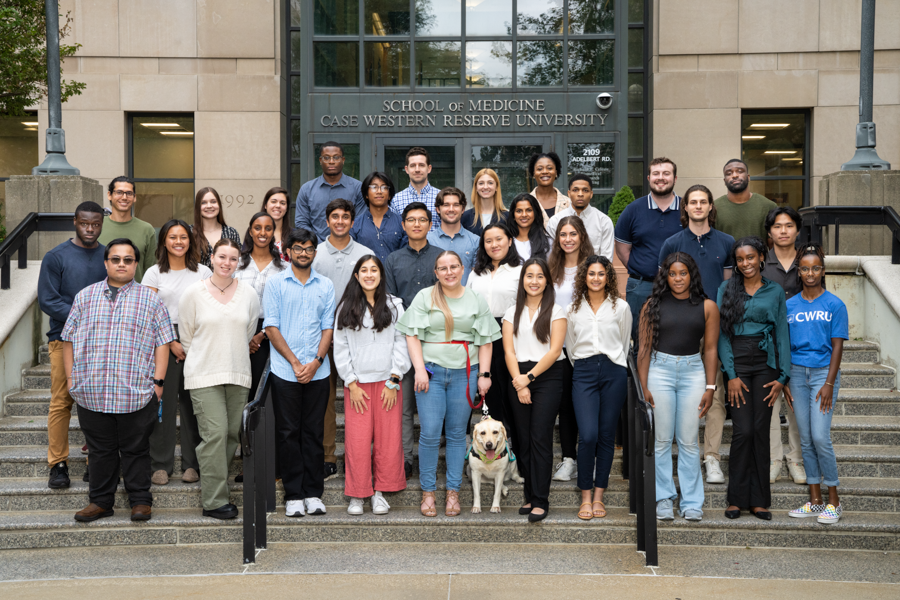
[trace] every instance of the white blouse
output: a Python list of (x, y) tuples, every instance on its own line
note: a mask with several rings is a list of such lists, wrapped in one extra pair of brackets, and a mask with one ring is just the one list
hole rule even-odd
[(554, 284), (555, 294), (556, 294), (555, 303), (561, 307), (566, 307), (572, 302), (574, 294), (574, 287), (578, 266), (564, 268), (564, 278), (562, 283), (558, 285)]
[(618, 299), (614, 304), (608, 296), (595, 314), (585, 298), (578, 311), (573, 313), (573, 304), (568, 305), (566, 310), (568, 322), (566, 338), (566, 348), (571, 361), (586, 358), (600, 354), (604, 354), (615, 364), (626, 368), (627, 354), (630, 350), (632, 319), (630, 308), (623, 299)]
[(523, 262), (528, 260), (531, 256), (531, 244), (530, 240), (522, 242), (515, 238), (513, 239), (518, 253)]
[(515, 304), (519, 281), (522, 267), (518, 266), (513, 267), (503, 263), (495, 271), (487, 271), (481, 275), (471, 272), (466, 286), (482, 296), (487, 302), (493, 316), (497, 319), (501, 319), (509, 308)]
[[(518, 334), (513, 336), (513, 344), (516, 358), (519, 362), (540, 361), (550, 350), (550, 340), (546, 343), (540, 342), (534, 333), (533, 327), (540, 312), (540, 309), (533, 315), (529, 314), (529, 310), (526, 305), (520, 317)], [(554, 303), (551, 315), (551, 322), (566, 319), (566, 314), (560, 306)], [(504, 321), (514, 324), (516, 305), (508, 309), (503, 318)], [(565, 355), (561, 350), (557, 360), (565, 359)]]
[(247, 284), (256, 291), (260, 304), (259, 319), (265, 318), (263, 300), (266, 281), (268, 277), (283, 270), (287, 265), (283, 260), (278, 267), (273, 260), (267, 264), (261, 272), (259, 270), (254, 259), (251, 257), (247, 267), (236, 271), (233, 277)]

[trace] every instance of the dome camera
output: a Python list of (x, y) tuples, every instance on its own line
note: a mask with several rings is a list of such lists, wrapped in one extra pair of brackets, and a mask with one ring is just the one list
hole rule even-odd
[(596, 103), (599, 108), (603, 110), (608, 110), (612, 106), (613, 102), (613, 98), (611, 94), (607, 93), (599, 93), (596, 99)]

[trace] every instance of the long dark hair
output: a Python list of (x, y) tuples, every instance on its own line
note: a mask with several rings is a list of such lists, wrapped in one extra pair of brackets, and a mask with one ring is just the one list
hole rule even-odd
[(691, 256), (683, 252), (674, 252), (665, 258), (654, 280), (651, 293), (642, 310), (640, 323), (642, 332), (646, 334), (650, 342), (649, 347), (654, 355), (658, 350), (658, 344), (659, 340), (658, 329), (660, 317), (660, 305), (664, 297), (671, 292), (668, 282), (668, 271), (676, 263), (682, 263), (687, 267), (689, 278), (689, 302), (695, 305), (706, 300), (706, 295), (703, 289), (701, 276), (698, 266)]
[(252, 228), (256, 220), (263, 218), (269, 218), (273, 223), (273, 235), (268, 247), (269, 251), (272, 256), (275, 266), (280, 269), (282, 265), (282, 260), (275, 243), (274, 229), (275, 225), (274, 218), (266, 212), (258, 212), (251, 217), (248, 227), (244, 237), (241, 252), (241, 263), (238, 268), (242, 270), (248, 267), (252, 259), (251, 256), (255, 245), (252, 238)]
[(267, 212), (267, 205), (272, 196), (279, 194), (284, 194), (287, 204), (285, 212), (282, 218), (282, 233), (281, 237), (282, 245), (289, 235), (293, 227), (290, 216), (291, 204), (290, 193), (285, 189), (281, 187), (273, 187), (266, 192), (262, 205), (262, 211)]
[(580, 242), (578, 250), (578, 265), (593, 254), (593, 247), (581, 217), (571, 215), (561, 219), (557, 226), (549, 257), (548, 263), (552, 277), (552, 284), (561, 285), (565, 278), (565, 270), (566, 254), (561, 247), (560, 240), (560, 234), (564, 226), (572, 226), (579, 236)]
[[(800, 247), (797, 254), (796, 262), (798, 266), (797, 275), (801, 280), (801, 287), (802, 285), (802, 278), (799, 271), (799, 264), (801, 259), (806, 256), (817, 256), (820, 260), (824, 269), (825, 263), (825, 255), (824, 248), (818, 242), (810, 242)], [(825, 275), (823, 271), (821, 282), (822, 289), (825, 289)]]
[(555, 301), (555, 291), (550, 278), (550, 271), (547, 262), (540, 258), (530, 258), (524, 264), (520, 276), (517, 293), (513, 325), (514, 336), (518, 336), (520, 318), (525, 306), (527, 295), (525, 288), (525, 278), (528, 267), (534, 265), (540, 266), (546, 281), (546, 285), (543, 292), (538, 316), (532, 331), (540, 343), (545, 344), (550, 341), (553, 308)]
[(506, 264), (514, 267), (521, 264), (521, 258), (513, 241), (513, 236), (507, 223), (503, 221), (499, 221), (488, 225), (483, 229), (476, 255), (472, 271), (479, 276), (489, 272), (493, 271), (493, 261), (484, 249), (486, 235), (489, 230), (494, 229), (499, 229), (509, 238), (511, 243), (508, 251), (505, 257), (500, 261), (500, 265)]
[(711, 191), (705, 186), (701, 184), (697, 184), (688, 188), (683, 195), (680, 205), (680, 223), (683, 228), (688, 228), (690, 220), (687, 211), (688, 200), (691, 193), (696, 192), (704, 193), (707, 197), (710, 207), (710, 211), (707, 218), (708, 224), (710, 228), (715, 228), (717, 217), (717, 212)]
[(170, 230), (174, 227), (182, 227), (188, 235), (189, 248), (184, 257), (185, 261), (185, 267), (192, 272), (197, 272), (200, 259), (200, 251), (195, 241), (189, 225), (181, 219), (172, 219), (165, 223), (161, 229), (158, 238), (158, 244), (156, 252), (157, 265), (161, 274), (170, 271), (170, 266), (168, 256), (168, 251), (165, 245), (166, 238)]
[(542, 208), (536, 198), (530, 194), (523, 193), (516, 196), (511, 203), (506, 219), (508, 226), (513, 238), (517, 237), (519, 233), (519, 228), (514, 215), (516, 209), (516, 205), (520, 202), (527, 202), (531, 205), (534, 215), (534, 220), (528, 232), (528, 238), (531, 245), (532, 256), (546, 258), (550, 248), (549, 242), (546, 235)]
[[(397, 318), (395, 310), (388, 302), (385, 273), (383, 265), (377, 256), (369, 254), (361, 257), (356, 264), (351, 277), (338, 306), (336, 323), (338, 329), (360, 330), (363, 326), (363, 322), (366, 312), (371, 312), (375, 331), (380, 332), (390, 326)], [(380, 273), (380, 281), (374, 292), (374, 306), (369, 304), (364, 291), (357, 278), (361, 266), (368, 261), (374, 262)]]
[(743, 273), (737, 267), (737, 260), (736, 253), (738, 249), (747, 246), (751, 247), (759, 254), (761, 261), (760, 270), (762, 270), (767, 252), (766, 245), (758, 236), (747, 236), (736, 241), (732, 247), (731, 258), (734, 265), (732, 277), (728, 281), (724, 292), (720, 309), (720, 330), (731, 340), (734, 336), (734, 326), (742, 321), (744, 316), (744, 299), (745, 293)]
[(601, 264), (604, 268), (606, 272), (606, 285), (604, 289), (606, 297), (610, 299), (614, 306), (619, 297), (617, 278), (613, 264), (609, 259), (601, 255), (592, 255), (579, 265), (574, 286), (573, 301), (570, 313), (576, 313), (580, 309), (582, 301), (586, 301), (590, 306), (589, 291), (586, 281), (586, 276), (591, 265), (596, 264)]
[(388, 188), (388, 197), (387, 206), (391, 205), (392, 200), (396, 193), (394, 184), (390, 177), (385, 172), (374, 171), (364, 178), (361, 184), (362, 195), (367, 208), (371, 204), (368, 197), (369, 187), (374, 179), (380, 179)]

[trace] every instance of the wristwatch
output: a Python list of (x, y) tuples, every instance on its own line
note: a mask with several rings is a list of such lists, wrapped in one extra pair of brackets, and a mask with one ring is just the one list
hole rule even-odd
[(317, 355), (315, 358), (317, 360), (322, 364), (324, 363), (324, 357), (321, 357)]
[(528, 378), (530, 382), (533, 382), (535, 380), (535, 376), (530, 372), (529, 371), (526, 375)]
[(389, 379), (389, 381), (393, 383), (398, 384), (401, 382), (401, 378), (395, 375), (391, 375)]
[(389, 389), (395, 390), (399, 390), (400, 386), (398, 382), (395, 382), (391, 380), (385, 382), (385, 387)]
[(491, 373), (487, 371), (477, 374), (480, 379), (482, 377), (487, 378), (491, 378)]
[(717, 390), (717, 385), (712, 384), (708, 384), (707, 386), (706, 384), (706, 390), (718, 391)]
[(153, 379), (153, 383), (157, 386), (162, 387), (164, 386), (164, 379)]

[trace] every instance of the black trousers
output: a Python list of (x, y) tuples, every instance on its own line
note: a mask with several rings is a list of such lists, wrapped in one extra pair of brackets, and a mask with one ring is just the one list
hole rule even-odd
[(136, 412), (119, 414), (95, 412), (78, 405), (78, 418), (88, 446), (90, 459), (89, 478), (89, 501), (102, 508), (112, 509), (121, 470), (131, 507), (142, 505), (152, 506), (151, 483), (151, 465), (149, 439), (157, 419), (159, 403), (155, 393), (148, 404)]
[[(270, 342), (265, 338), (260, 345), (260, 348), (254, 353), (250, 355), (251, 369), (251, 385), (248, 397), (248, 402), (252, 401), (256, 395), (258, 386), (267, 362), (270, 356), (271, 350)], [(262, 331), (263, 319), (259, 319), (255, 335)]]
[(276, 423), (277, 456), (286, 500), (299, 500), (312, 497), (321, 498), (324, 488), (324, 451), (323, 447), (324, 419), (329, 393), (329, 380), (325, 378), (304, 384), (282, 379), (272, 373), (272, 397)]
[[(559, 390), (564, 370), (562, 362), (568, 363), (568, 359), (556, 362), (546, 371), (529, 384), (532, 404), (522, 404), (513, 386), (509, 384), (509, 399), (512, 413), (516, 423), (518, 438), (517, 446), (514, 450), (517, 458), (519, 473), (524, 479), (524, 502), (545, 510), (549, 509), (549, 497), (553, 463), (553, 433), (556, 415), (560, 407), (560, 397)], [(525, 373), (535, 366), (536, 362), (519, 362), (520, 373)]]
[(749, 389), (744, 395), (747, 402), (731, 409), (733, 432), (729, 462), (729, 479), (727, 495), (727, 502), (740, 508), (761, 507), (767, 508), (772, 504), (769, 480), (770, 436), (769, 432), (772, 410), (764, 400), (771, 389), (762, 387), (778, 378), (777, 371), (767, 366), (767, 353), (758, 347), (761, 337), (736, 336), (732, 341), (736, 374)]
[[(491, 374), (491, 386), (485, 398), (491, 418), (504, 424), (514, 453), (518, 454), (518, 437), (516, 433), (517, 426), (510, 407), (510, 390), (515, 391), (512, 387), (510, 375), (505, 360), (505, 353), (502, 346), (502, 340), (497, 340), (493, 345), (491, 364), (490, 370)], [(480, 414), (476, 414), (476, 419), (480, 418)], [(481, 413), (478, 408), (475, 413)], [(502, 326), (498, 318), (498, 323)]]
[(572, 397), (572, 386), (573, 368), (566, 352), (566, 359), (557, 362), (562, 364), (562, 393), (558, 412), (559, 420), (559, 430), (560, 444), (563, 458), (570, 458), (575, 460), (577, 456), (578, 427)]

